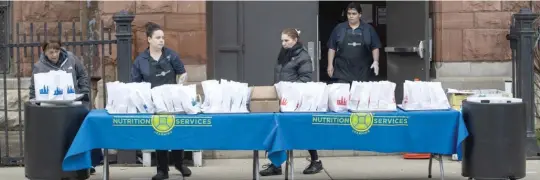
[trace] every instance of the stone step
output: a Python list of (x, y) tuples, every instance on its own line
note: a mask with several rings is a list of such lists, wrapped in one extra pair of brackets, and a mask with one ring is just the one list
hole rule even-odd
[(504, 84), (505, 80), (511, 80), (511, 77), (508, 77), (502, 76), (500, 77), (446, 77), (433, 79), (432, 81), (436, 81), (441, 82), (444, 89), (450, 88), (463, 90), (470, 89), (495, 89), (504, 90)]
[[(29, 88), (30, 84), (30, 78), (28, 77), (21, 77), (20, 80), (17, 78), (9, 77), (10, 78), (6, 78), (6, 85), (7, 89), (18, 89), (19, 85), (18, 82), (20, 81), (20, 88), (23, 89), (27, 90)], [(3, 90), (4, 88), (4, 80), (1, 76), (0, 78), (0, 90)]]

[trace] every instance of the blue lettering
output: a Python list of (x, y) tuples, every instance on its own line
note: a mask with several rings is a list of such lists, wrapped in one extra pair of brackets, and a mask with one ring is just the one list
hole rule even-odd
[(43, 88), (39, 89), (39, 94), (49, 94), (49, 87), (44, 85)]

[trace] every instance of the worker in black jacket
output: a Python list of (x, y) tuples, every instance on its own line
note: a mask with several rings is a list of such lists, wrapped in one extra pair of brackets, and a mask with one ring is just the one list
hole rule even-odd
[[(313, 65), (312, 60), (308, 52), (299, 40), (300, 31), (293, 29), (284, 29), (281, 34), (282, 47), (278, 56), (278, 61), (275, 70), (275, 84), (281, 81), (296, 82), (307, 82), (312, 81), (313, 69)], [(322, 163), (318, 158), (317, 150), (308, 150), (311, 157), (310, 164), (303, 172), (305, 174), (315, 174), (319, 172), (323, 169)], [(271, 163), (263, 166), (264, 169), (259, 172), (261, 176), (281, 175), (282, 173), (281, 165), (276, 165)]]
[(372, 72), (377, 76), (379, 72), (379, 50), (381, 47), (381, 42), (374, 28), (369, 24), (361, 20), (362, 10), (360, 4), (354, 2), (347, 5), (347, 15), (348, 21), (338, 24), (334, 29), (328, 42), (328, 62), (327, 73), (336, 83), (352, 83), (352, 81), (369, 81), (369, 78)]
[[(152, 88), (166, 84), (171, 84), (182, 83), (186, 80), (187, 74), (183, 64), (180, 59), (178, 54), (169, 48), (164, 47), (164, 33), (160, 26), (154, 23), (150, 22), (146, 24), (146, 33), (149, 44), (149, 47), (136, 58), (132, 66), (131, 81), (134, 82), (149, 82)], [(168, 169), (169, 160), (168, 156), (169, 154), (168, 150), (156, 150), (157, 162), (157, 174), (151, 178), (154, 180), (163, 180), (169, 178)], [(183, 163), (184, 150), (172, 150), (171, 154), (173, 156), (175, 167), (185, 177), (189, 177), (191, 174), (191, 170), (186, 166)]]

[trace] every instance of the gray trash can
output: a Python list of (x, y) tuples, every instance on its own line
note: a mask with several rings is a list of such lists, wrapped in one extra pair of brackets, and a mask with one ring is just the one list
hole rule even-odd
[(38, 180), (87, 179), (90, 171), (86, 170), (71, 172), (62, 171), (62, 161), (79, 129), (84, 119), (89, 112), (87, 105), (72, 105), (50, 106), (40, 106), (30, 102), (25, 102), (24, 151), (25, 174), (28, 179), (33, 180)]
[(526, 152), (525, 148), (526, 134), (525, 105), (520, 99), (510, 98), (469, 98), (463, 101), (463, 116), (469, 135), (463, 144), (462, 176), (472, 179), (520, 179), (526, 177)]

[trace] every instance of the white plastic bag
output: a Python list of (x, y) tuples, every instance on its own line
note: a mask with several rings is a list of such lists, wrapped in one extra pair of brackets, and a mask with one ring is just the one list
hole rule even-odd
[(450, 107), (448, 100), (440, 82), (436, 82), (406, 81), (404, 84), (404, 97), (402, 107), (407, 110), (430, 110), (445, 109), (449, 109)]
[(318, 89), (322, 90), (319, 92), (323, 94), (320, 94), (319, 105), (318, 103), (317, 110), (319, 112), (327, 112), (328, 110), (328, 87), (326, 83), (319, 83), (319, 85)]
[(329, 109), (334, 112), (347, 112), (347, 105), (349, 101), (349, 96), (350, 84), (346, 83), (335, 83), (329, 85)]
[[(313, 83), (309, 82), (310, 83), (294, 83), (293, 86), (300, 94), (301, 97), (298, 108), (297, 107), (296, 111), (304, 112), (315, 111), (316, 107), (317, 104), (316, 101), (317, 95), (315, 89), (314, 91)], [(315, 108), (311, 108), (314, 107), (315, 107)]]
[(300, 105), (300, 104), (302, 97), (300, 90), (296, 87), (294, 83), (282, 81), (276, 84), (275, 83), (276, 90), (279, 96), (280, 100), (280, 111), (283, 112), (293, 112), (297, 110)]
[(33, 75), (34, 81), (35, 100), (49, 100), (49, 91), (53, 90), (52, 89), (52, 84), (50, 78), (49, 78), (47, 73), (38, 73)]
[(239, 113), (245, 113), (249, 112), (247, 107), (247, 103), (248, 105), (250, 101), (251, 89), (249, 88), (247, 83), (240, 83), (239, 86), (240, 86), (239, 90), (239, 94), (241, 94), (241, 98), (240, 106), (238, 110)]
[(149, 83), (124, 83), (116, 81), (117, 82), (110, 82), (106, 83), (106, 88), (107, 102), (105, 108), (109, 113), (113, 114), (136, 113), (154, 113), (155, 109), (152, 101), (150, 85)]
[(230, 82), (224, 79), (221, 79), (220, 85), (221, 87), (221, 95), (222, 99), (221, 104), (221, 108), (222, 112), (231, 112), (232, 93), (232, 89), (230, 88), (233, 88), (232, 82)]
[(182, 98), (182, 104), (184, 112), (188, 114), (197, 114), (201, 112), (200, 106), (200, 102), (197, 99), (196, 89), (196, 85), (189, 85), (187, 86), (180, 86), (180, 91), (182, 92), (182, 96), (185, 98)]
[(429, 82), (428, 84), (431, 103), (431, 108), (436, 109), (449, 109), (450, 107), (450, 105), (442, 86), (441, 82)]
[(177, 94), (176, 92), (172, 92), (177, 84), (166, 84), (161, 86), (161, 95), (166, 106), (167, 110), (167, 112), (175, 112), (175, 110), (173, 100), (174, 99), (170, 98), (172, 93), (176, 93)]
[(119, 113), (126, 113), (133, 112), (133, 107), (129, 96), (130, 90), (125, 84), (122, 84), (118, 89), (115, 96), (118, 96), (119, 100), (116, 107), (117, 108), (116, 112)]
[(229, 90), (231, 94), (230, 112), (239, 112), (243, 97), (246, 96), (242, 93), (244, 93), (240, 83), (236, 82), (230, 82)]
[(155, 113), (155, 107), (152, 101), (151, 88), (151, 84), (146, 82), (141, 82), (143, 83), (137, 83), (137, 85), (141, 98), (142, 99), (144, 104), (144, 108), (145, 108), (147, 113)]
[(202, 87), (203, 87), (204, 96), (204, 101), (201, 107), (202, 112), (207, 113), (218, 113), (223, 112), (221, 108), (222, 106), (222, 89), (218, 81), (216, 80), (208, 80), (201, 82)]
[(72, 73), (68, 73), (64, 71), (62, 71), (58, 74), (61, 76), (61, 84), (63, 88), (64, 86), (64, 95), (63, 99), (66, 100), (74, 100), (76, 99), (76, 95), (74, 83)]
[(421, 109), (421, 103), (418, 98), (417, 96), (416, 98), (414, 91), (416, 91), (418, 90), (417, 85), (416, 83), (412, 81), (406, 80), (404, 84), (404, 96), (403, 100), (402, 105), (403, 108), (409, 110)]
[(62, 75), (61, 71), (49, 71), (47, 74), (50, 76), (51, 80), (52, 87), (49, 92), (49, 100), (63, 100), (64, 98), (64, 93), (65, 85), (62, 84)]
[(159, 113), (163, 113), (168, 112), (168, 108), (167, 107), (164, 99), (162, 95), (162, 86), (159, 86), (152, 88), (151, 91), (153, 101), (156, 108), (156, 112)]
[(118, 82), (117, 81), (115, 82), (107, 82), (106, 85), (106, 92), (107, 102), (105, 108), (109, 113), (116, 113), (115, 104), (118, 98), (114, 96), (117, 89), (116, 85), (117, 87)]
[(386, 81), (381, 81), (377, 83), (379, 88), (378, 91), (380, 92), (378, 98), (378, 106), (376, 110), (385, 111), (393, 111), (397, 110), (395, 100), (395, 90), (396, 84), (392, 82)]
[(416, 86), (417, 90), (413, 91), (417, 100), (419, 100), (420, 104), (420, 109), (431, 109), (431, 100), (429, 94), (430, 96), (430, 87), (428, 86), (428, 82), (420, 82), (422, 81), (418, 82), (417, 81)]
[(372, 93), (373, 82), (361, 82), (353, 81), (350, 93), (350, 99), (348, 107), (350, 107), (348, 109), (353, 112), (358, 112), (369, 111), (370, 109), (370, 105)]
[[(374, 110), (379, 109), (379, 102), (380, 98), (383, 88), (381, 83), (379, 82), (368, 82), (367, 85), (368, 83), (371, 87), (371, 89), (369, 91), (369, 96), (368, 94), (369, 99), (368, 100), (368, 104), (369, 110)], [(383, 94), (382, 94), (383, 96), (385, 95)]]
[(184, 86), (180, 85), (170, 85), (172, 86), (168, 86), (164, 87), (164, 92), (163, 90), (162, 96), (167, 97), (163, 95), (168, 95), (168, 100), (169, 98), (172, 102), (172, 106), (173, 105), (172, 109), (167, 108), (169, 112), (178, 113), (184, 113), (183, 100), (185, 98), (190, 98), (185, 96), (187, 96), (183, 91), (181, 88)]
[(137, 112), (143, 113), (147, 113), (145, 106), (144, 101), (140, 92), (137, 86), (137, 84), (129, 83), (131, 84), (127, 84), (127, 85), (130, 90), (129, 95), (131, 102), (136, 108)]

